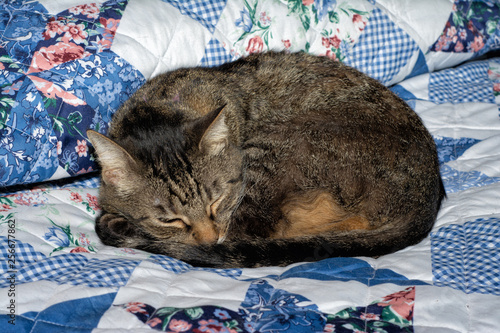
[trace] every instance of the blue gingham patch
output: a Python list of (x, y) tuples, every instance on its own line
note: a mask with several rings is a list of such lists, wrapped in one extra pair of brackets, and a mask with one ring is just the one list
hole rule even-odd
[[(45, 258), (20, 268), (15, 273), (16, 284), (18, 284), (42, 280), (53, 281), (62, 284), (85, 285), (91, 287), (115, 287), (125, 285), (134, 269), (141, 262), (136, 260), (114, 259), (101, 260), (93, 258), (88, 258), (82, 254), (68, 253)], [(0, 287), (6, 287), (9, 282), (4, 277), (0, 282)], [(4, 276), (11, 275), (10, 271), (3, 274)]]
[(0, 274), (3, 274), (8, 271), (12, 271), (16, 270), (21, 267), (34, 263), (45, 258), (45, 254), (37, 251), (29, 244), (13, 238), (9, 242), (8, 237), (4, 236), (0, 236), (0, 256), (3, 260), (0, 261)]
[(134, 269), (141, 262), (137, 260), (123, 259), (108, 259), (104, 260), (92, 258), (86, 262), (84, 266), (68, 278), (68, 283), (79, 285), (83, 284), (92, 287), (112, 287), (125, 285)]
[(176, 259), (163, 255), (152, 255), (146, 260), (154, 263), (159, 265), (166, 270), (179, 274), (190, 271), (205, 271), (215, 273), (225, 277), (236, 278), (240, 277), (242, 273), (241, 269), (220, 269), (202, 268), (194, 267), (186, 263)]
[(213, 33), (220, 17), (220, 16), (226, 5), (226, 0), (193, 1), (193, 0), (184, 1), (168, 0), (161, 0), (170, 4), (178, 9), (183, 15), (187, 15), (200, 23), (212, 33)]
[(73, 178), (72, 182), (61, 185), (61, 188), (82, 188), (86, 189), (91, 188), (99, 188), (100, 184), (100, 177), (95, 175), (86, 175), (80, 178)]
[(431, 233), (432, 255), (432, 263), (434, 278), (434, 284), (438, 286), (448, 286), (462, 291), (466, 293), (479, 293), (500, 295), (500, 237), (500, 218), (488, 218), (467, 222), (463, 225), (452, 225), (441, 228), (435, 232)]
[(205, 51), (205, 55), (201, 61), (201, 66), (207, 67), (211, 67), (221, 65), (228, 62), (232, 60), (232, 56), (226, 51), (221, 42), (216, 39), (211, 39), (207, 46)]
[(429, 83), (429, 97), (431, 101), (438, 104), (447, 103), (463, 103), (472, 102), (495, 103), (493, 91), (493, 82), (488, 77), (489, 64), (486, 62), (477, 62), (475, 63), (467, 64), (455, 69), (449, 69), (438, 72), (431, 73)]
[(147, 260), (148, 261), (152, 262), (159, 265), (165, 269), (165, 270), (176, 273), (181, 273), (188, 270), (192, 268), (192, 266), (186, 263), (176, 259), (171, 258), (167, 256), (154, 254), (150, 256)]
[(380, 9), (376, 8), (372, 13), (366, 29), (357, 42), (349, 52), (344, 61), (347, 64), (354, 67), (385, 84), (389, 83), (400, 71), (408, 62), (413, 55), (419, 51), (419, 47), (411, 37), (403, 30), (395, 25), (387, 15), (383, 13)]

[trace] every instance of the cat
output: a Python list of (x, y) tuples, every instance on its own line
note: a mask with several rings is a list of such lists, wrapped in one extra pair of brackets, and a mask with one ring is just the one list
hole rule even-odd
[(440, 174), (435, 143), (419, 117), (406, 103), (377, 81), (352, 68), (327, 58), (303, 53), (268, 52), (249, 56), (214, 68), (184, 68), (156, 76), (143, 85), (114, 115), (107, 137), (91, 130), (87, 133), (100, 163), (102, 182), (98, 198), (103, 212), (96, 220), (96, 232), (104, 244), (120, 247), (130, 247), (170, 256), (198, 266), (227, 268), (240, 267), (280, 266), (340, 256), (381, 256), (420, 242), (430, 232), (445, 194)]

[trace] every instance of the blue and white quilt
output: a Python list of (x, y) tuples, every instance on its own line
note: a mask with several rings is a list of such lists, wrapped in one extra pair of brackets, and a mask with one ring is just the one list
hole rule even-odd
[[(89, 2), (85, 0), (0, 1), (0, 254), (0, 332), (148, 332), (155, 330), (176, 332), (500, 332), (500, 56), (500, 5), (499, 1), (447, 0), (402, 1), (398, 0), (238, 0), (234, 1), (118, 0)], [(447, 196), (430, 236), (417, 245), (381, 258), (334, 258), (312, 263), (299, 263), (286, 267), (217, 270), (197, 268), (171, 258), (132, 249), (103, 246), (94, 231), (94, 218), (99, 212), (97, 167), (84, 131), (90, 128), (105, 134), (114, 111), (148, 79), (164, 71), (187, 66), (215, 66), (251, 53), (268, 50), (302, 51), (327, 56), (357, 68), (390, 87), (418, 113), (435, 138)]]

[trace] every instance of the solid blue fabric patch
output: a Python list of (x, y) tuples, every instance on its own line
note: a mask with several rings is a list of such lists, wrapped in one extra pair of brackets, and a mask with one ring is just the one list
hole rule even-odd
[(30, 312), (22, 315), (15, 315), (15, 321), (13, 316), (12, 318), (8, 315), (0, 315), (0, 331), (4, 333), (34, 332), (33, 331), (34, 322), (33, 318), (38, 314), (34, 312)]
[(23, 314), (17, 315), (15, 321), (15, 326), (8, 323), (9, 319), (7, 315), (0, 315), (0, 331), (5, 332), (58, 332), (62, 331), (66, 332), (89, 333), (97, 326), (103, 314), (109, 309), (117, 293), (108, 293), (108, 294), (72, 300), (55, 304), (39, 312), (30, 312)]
[(410, 280), (404, 276), (388, 269), (379, 269), (375, 270), (372, 266), (365, 261), (357, 258), (348, 258), (340, 257), (326, 259), (318, 262), (305, 264), (293, 267), (280, 275), (269, 276), (265, 277), (277, 280), (281, 280), (289, 278), (304, 278), (325, 281), (330, 281), (334, 280), (345, 281), (355, 280), (369, 286), (387, 283), (391, 283), (403, 286), (412, 285), (424, 285), (428, 283), (418, 280)]
[(406, 89), (401, 85), (397, 84), (389, 89), (399, 97), (407, 102), (413, 100), (417, 99), (415, 95)]
[(392, 87), (391, 86), (390, 90), (403, 100), (414, 110), (415, 110), (416, 105), (416, 101), (417, 99), (415, 95), (409, 91), (404, 88), (404, 87), (400, 85), (396, 85)]
[(404, 80), (423, 74), (428, 73), (429, 71), (425, 57), (422, 51), (419, 48), (417, 61), (413, 68), (412, 72), (407, 76)]

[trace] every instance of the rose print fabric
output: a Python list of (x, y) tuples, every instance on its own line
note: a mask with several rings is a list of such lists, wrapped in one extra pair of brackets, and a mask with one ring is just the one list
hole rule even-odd
[(430, 49), (434, 51), (453, 52), (461, 52), (484, 53), (491, 49), (491, 46), (498, 47), (500, 41), (499, 24), (500, 9), (495, 1), (467, 1), (459, 0), (454, 3), (452, 12), (443, 32), (436, 43)]
[(105, 133), (112, 114), (143, 82), (143, 75), (110, 50), (122, 15), (127, 5), (127, 1), (109, 1), (99, 5), (93, 3), (74, 6), (55, 14), (48, 13), (42, 5), (36, 2), (13, 2), (0, 5), (4, 18), (2, 44), (0, 50), (1, 91), (0, 130), (0, 185), (4, 186), (42, 181), (53, 177), (57, 178), (90, 172), (96, 169), (85, 133), (89, 128)]
[[(247, 295), (238, 312), (219, 307), (207, 306), (186, 309), (165, 307), (157, 309), (147, 304), (140, 302), (131, 302), (121, 305), (125, 311), (133, 314), (140, 320), (155, 330), (170, 332), (226, 332), (230, 333), (239, 332), (292, 332), (296, 331), (305, 332), (374, 332), (382, 330), (386, 332), (414, 332), (412, 325), (413, 309), (415, 298), (415, 287), (411, 287), (387, 296), (369, 305), (344, 309), (335, 314), (327, 314), (319, 312), (316, 306), (310, 305), (305, 308), (299, 304), (304, 297), (277, 290), (262, 280), (250, 286)], [(255, 300), (262, 299), (268, 300), (270, 291), (278, 292), (281, 302), (262, 304), (252, 304)], [(283, 311), (273, 311), (277, 305), (282, 306)], [(271, 307), (268, 311), (260, 309), (262, 305)]]

